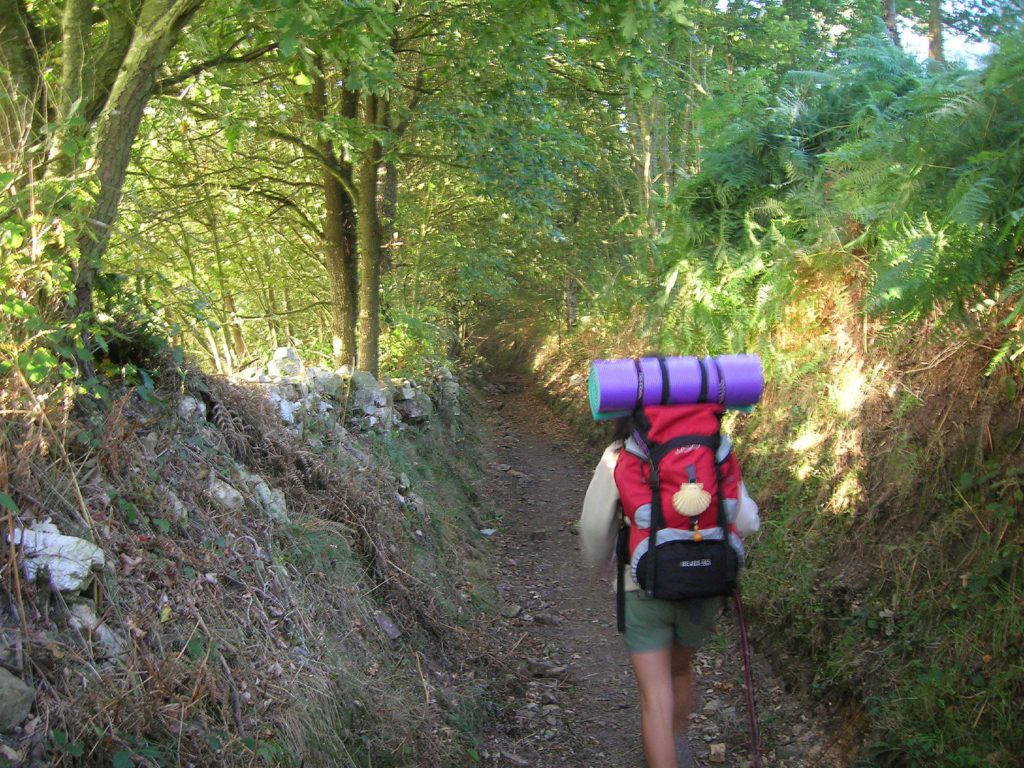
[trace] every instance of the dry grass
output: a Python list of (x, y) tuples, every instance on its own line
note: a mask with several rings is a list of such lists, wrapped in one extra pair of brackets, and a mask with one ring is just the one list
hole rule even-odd
[[(185, 424), (127, 391), (89, 427), (67, 408), (37, 407), (21, 393), (4, 393), (0, 439), (0, 483), (17, 501), (21, 513), (8, 515), (6, 529), (50, 516), (63, 533), (91, 538), (104, 549), (110, 565), (86, 595), (62, 596), (39, 584), (23, 584), (8, 548), (0, 557), (0, 617), (5, 639), (18, 638), (5, 657), (39, 692), (33, 718), (14, 745), (29, 760), (105, 765), (121, 750), (141, 765), (369, 764), (386, 754), (389, 765), (414, 764), (427, 754), (444, 765), (460, 747), (452, 732), (450, 711), (432, 695), (438, 681), (470, 680), (469, 663), (480, 655), (476, 636), (452, 624), (441, 608), (445, 587), (409, 572), (413, 544), (394, 501), (390, 474), (375, 466), (338, 467), (327, 462), (294, 434), (285, 431), (262, 393), (220, 380), (194, 377), (195, 395), (207, 403), (207, 422)], [(210, 474), (243, 489), (242, 471), (255, 472), (286, 494), (291, 525), (274, 524), (254, 502), (229, 513), (216, 504), (209, 491)], [(96, 632), (69, 629), (71, 601), (90, 601), (102, 623), (123, 639), (122, 655), (103, 651)], [(418, 645), (416, 653), (385, 638), (374, 616), (381, 611)], [(52, 730), (65, 733), (69, 746), (46, 757)], [(171, 493), (189, 510), (187, 520), (175, 519)]]

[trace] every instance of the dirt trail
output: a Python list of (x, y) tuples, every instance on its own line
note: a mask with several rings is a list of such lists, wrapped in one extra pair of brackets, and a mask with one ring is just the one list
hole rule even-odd
[[(574, 526), (598, 455), (580, 446), (576, 438), (519, 379), (510, 379), (492, 388), (487, 398), (496, 444), (496, 460), (489, 468), (493, 480), (485, 492), (505, 514), (494, 535), (497, 576), (504, 620), (495, 639), (506, 659), (519, 666), (527, 683), (510, 708), (514, 714), (487, 747), (486, 765), (643, 768), (636, 687), (615, 626), (614, 595), (607, 581), (601, 582), (582, 564)], [(727, 617), (719, 624), (719, 634), (696, 657), (697, 702), (691, 719), (690, 742), (696, 766), (750, 766), (750, 741), (735, 628)], [(837, 740), (827, 737), (814, 712), (781, 690), (761, 658), (755, 659), (755, 679), (763, 745), (763, 766), (782, 768), (837, 767), (851, 764)]]

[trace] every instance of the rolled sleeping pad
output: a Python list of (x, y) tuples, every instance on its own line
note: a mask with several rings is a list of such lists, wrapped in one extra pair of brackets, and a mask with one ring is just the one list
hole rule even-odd
[(639, 405), (717, 403), (733, 408), (743, 408), (756, 404), (762, 395), (764, 384), (763, 370), (759, 357), (753, 353), (700, 358), (687, 356), (651, 357), (635, 359), (595, 360), (591, 363), (588, 391), (592, 415), (595, 420), (613, 419), (629, 414)]

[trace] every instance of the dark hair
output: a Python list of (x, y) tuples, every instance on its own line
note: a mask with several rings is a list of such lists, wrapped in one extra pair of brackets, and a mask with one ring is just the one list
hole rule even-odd
[(613, 432), (612, 436), (614, 440), (619, 440), (624, 441), (634, 433), (635, 429), (634, 416), (631, 414), (618, 418), (613, 421)]

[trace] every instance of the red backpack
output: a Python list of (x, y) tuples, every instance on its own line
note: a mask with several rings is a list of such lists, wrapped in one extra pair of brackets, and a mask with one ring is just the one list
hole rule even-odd
[(619, 454), (614, 475), (625, 517), (629, 520), (619, 544), (620, 565), (628, 562), (634, 578), (650, 597), (672, 600), (732, 594), (743, 560), (743, 548), (727, 510), (739, 497), (740, 471), (727, 437), (721, 437), (720, 422), (724, 407), (715, 404), (651, 406), (636, 411), (634, 417), (636, 431)]

